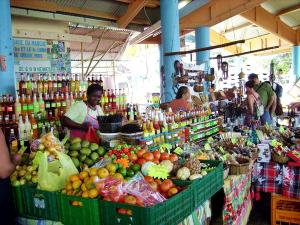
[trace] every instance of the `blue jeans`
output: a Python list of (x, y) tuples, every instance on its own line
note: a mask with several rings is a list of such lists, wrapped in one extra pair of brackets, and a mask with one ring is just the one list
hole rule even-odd
[(264, 113), (261, 117), (261, 121), (262, 125), (268, 124), (272, 124), (272, 121), (269, 111), (264, 111)]

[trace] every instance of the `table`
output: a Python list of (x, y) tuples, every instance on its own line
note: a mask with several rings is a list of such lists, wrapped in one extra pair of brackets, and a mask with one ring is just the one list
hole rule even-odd
[(255, 199), (258, 200), (260, 199), (260, 192), (265, 192), (281, 194), (287, 197), (292, 198), (300, 198), (300, 167), (292, 167), (285, 164), (280, 164), (272, 162), (267, 163), (255, 163), (253, 167), (252, 176), (253, 187), (253, 191), (255, 195)]
[(247, 174), (239, 175), (233, 175), (229, 176), (224, 182), (224, 186), (223, 186), (225, 197), (223, 212), (223, 225), (246, 225), (252, 208), (252, 204), (250, 192), (251, 182), (251, 173)]

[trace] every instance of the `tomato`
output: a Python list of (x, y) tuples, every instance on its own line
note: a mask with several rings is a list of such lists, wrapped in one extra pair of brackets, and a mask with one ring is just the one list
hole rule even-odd
[(158, 186), (163, 182), (159, 179), (156, 179), (155, 181), (158, 185)]
[(144, 178), (147, 183), (155, 182), (154, 181), (154, 179), (153, 178), (149, 176), (145, 176)]
[(132, 162), (135, 162), (138, 158), (136, 154), (132, 154), (129, 156), (129, 160)]
[(153, 154), (151, 152), (147, 152), (143, 154), (143, 158), (147, 161), (152, 161), (154, 158)]
[(155, 150), (153, 153), (154, 158), (156, 159), (160, 159), (161, 154), (159, 150)]
[(168, 160), (169, 158), (169, 154), (167, 153), (161, 153), (160, 160), (160, 161), (164, 160)]
[(160, 163), (159, 160), (160, 159), (154, 158), (152, 161), (153, 163), (158, 164)]
[(140, 158), (135, 162), (141, 166), (148, 161), (144, 160), (146, 159)]
[(178, 193), (178, 189), (175, 187), (173, 187), (169, 189), (168, 192), (168, 196), (171, 197)]
[(169, 156), (169, 160), (172, 162), (174, 162), (178, 160), (178, 156), (175, 154), (170, 154)]
[(135, 197), (130, 195), (126, 196), (125, 195), (124, 201), (125, 203), (135, 205), (137, 201)]
[(129, 151), (129, 149), (127, 148), (123, 148), (121, 151), (124, 153), (128, 153)]
[(147, 152), (146, 151), (145, 149), (142, 149), (137, 152), (137, 156), (138, 158), (142, 158), (143, 154)]
[[(150, 182), (149, 183), (149, 184), (151, 187), (153, 191), (157, 191), (158, 187), (157, 183), (154, 181)], [(171, 190), (171, 189), (170, 188), (170, 190)]]
[(164, 180), (160, 185), (160, 187), (161, 191), (166, 192), (171, 188), (172, 188), (173, 184), (172, 180), (168, 179)]

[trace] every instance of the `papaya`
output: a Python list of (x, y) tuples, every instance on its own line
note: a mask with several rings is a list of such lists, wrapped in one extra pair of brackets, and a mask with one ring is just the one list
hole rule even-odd
[(71, 143), (71, 145), (78, 143), (80, 143), (82, 141), (81, 138), (77, 137), (75, 138), (73, 138), (70, 143)]
[(82, 148), (80, 151), (81, 154), (86, 155), (90, 155), (91, 154), (91, 150), (88, 148)]
[(79, 143), (75, 143), (71, 145), (69, 149), (73, 151), (77, 151), (81, 149), (81, 144)]
[(89, 147), (92, 151), (96, 151), (99, 147), (99, 145), (95, 143), (91, 143), (90, 147)]
[(81, 142), (82, 149), (83, 148), (89, 148), (90, 144), (90, 142), (85, 140)]

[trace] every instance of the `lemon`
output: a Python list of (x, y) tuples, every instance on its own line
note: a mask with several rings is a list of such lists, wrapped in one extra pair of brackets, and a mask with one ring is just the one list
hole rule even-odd
[(106, 165), (106, 170), (107, 168), (110, 173), (115, 173), (117, 168), (116, 169), (116, 165), (112, 163), (110, 163)]
[(73, 189), (77, 189), (81, 186), (82, 182), (81, 180), (77, 180), (73, 182), (72, 185)]
[(90, 192), (88, 194), (89, 198), (96, 198), (98, 196), (98, 192), (97, 189), (92, 189), (88, 191)]
[(109, 171), (105, 168), (102, 168), (98, 169), (98, 176), (100, 179), (105, 178), (109, 176)]

